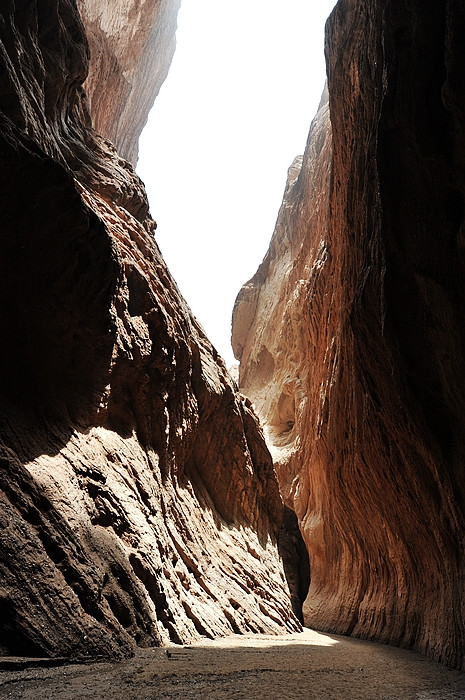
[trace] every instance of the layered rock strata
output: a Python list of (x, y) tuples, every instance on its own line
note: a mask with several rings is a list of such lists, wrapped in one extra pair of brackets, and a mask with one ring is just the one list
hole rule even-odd
[(112, 142), (117, 148), (119, 154), (135, 166), (137, 160), (139, 136), (146, 122), (148, 114), (168, 72), (175, 49), (175, 37), (177, 13), (182, 0), (113, 0), (109, 3), (98, 0), (77, 0), (78, 8), (85, 25), (91, 59), (84, 87), (88, 98), (94, 126), (97, 132)]
[(93, 130), (82, 85), (88, 72), (88, 45), (75, 0), (3, 0), (0, 30), (0, 185), (1, 235), (0, 458), (0, 645), (6, 653), (80, 657), (130, 654), (136, 645), (151, 645), (248, 630), (274, 632), (297, 629), (276, 541), (283, 510), (272, 463), (250, 403), (241, 398), (224, 365), (185, 304), (158, 251), (143, 186), (127, 162)]
[(464, 588), (465, 340), (464, 175), (465, 155), (464, 6), (455, 0), (444, 3), (340, 0), (328, 21), (326, 39), (329, 103), (324, 100), (312, 127), (303, 160), (293, 165), (270, 248), (255, 277), (241, 289), (234, 312), (233, 341), (240, 364), (240, 385), (253, 401), (266, 427), (285, 501), (296, 513), (310, 555), (311, 584), (304, 608), (305, 623), (318, 628), (412, 647), (455, 667), (464, 668)]

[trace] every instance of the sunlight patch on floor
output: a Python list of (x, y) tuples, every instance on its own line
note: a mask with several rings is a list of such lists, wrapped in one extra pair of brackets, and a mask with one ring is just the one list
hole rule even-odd
[(328, 647), (333, 646), (339, 643), (338, 640), (305, 627), (304, 632), (277, 636), (260, 634), (231, 635), (227, 637), (212, 640), (202, 639), (188, 646), (195, 647), (219, 647), (223, 648), (252, 647), (267, 647), (297, 645), (302, 645)]

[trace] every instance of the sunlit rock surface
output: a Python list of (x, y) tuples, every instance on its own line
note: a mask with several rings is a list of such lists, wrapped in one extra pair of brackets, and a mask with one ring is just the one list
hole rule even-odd
[(181, 0), (76, 0), (86, 28), (91, 58), (88, 76), (84, 86), (88, 97), (94, 126), (97, 131), (116, 145), (119, 154), (134, 165), (137, 160), (139, 136), (145, 124), (150, 109), (168, 72), (175, 49), (175, 37), (177, 14)]
[(234, 312), (233, 341), (240, 368), (240, 385), (252, 400), (265, 425), (286, 503), (295, 509), (310, 556), (311, 585), (303, 610), (306, 623), (319, 629), (356, 635), (412, 647), (453, 666), (464, 667), (464, 622), (465, 307), (464, 230), (465, 19), (463, 3), (340, 1), (327, 24), (329, 109), (325, 99), (312, 126), (303, 161), (294, 163), (269, 251), (254, 278), (241, 289)]
[(130, 654), (136, 644), (150, 645), (249, 630), (273, 632), (297, 629), (276, 541), (283, 509), (272, 464), (251, 406), (240, 397), (223, 364), (183, 301), (156, 247), (143, 186), (126, 161), (92, 129), (81, 84), (86, 79), (88, 47), (74, 0), (3, 0), (0, 30), (0, 183), (1, 236), (0, 455), (0, 645), (5, 653), (83, 657)]

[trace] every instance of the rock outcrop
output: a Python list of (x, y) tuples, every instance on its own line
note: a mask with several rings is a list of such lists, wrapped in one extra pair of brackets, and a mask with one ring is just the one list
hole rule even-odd
[(295, 510), (310, 555), (311, 583), (303, 611), (306, 623), (318, 629), (366, 637), (418, 649), (434, 658), (464, 669), (464, 587), (465, 342), (464, 173), (465, 157), (464, 4), (454, 0), (442, 3), (340, 0), (328, 21), (326, 42), (329, 100), (324, 100), (312, 126), (304, 157), (293, 165), (270, 249), (254, 278), (241, 289), (234, 310), (233, 341), (240, 368), (240, 385), (253, 401), (268, 434), (285, 502)]
[[(130, 654), (136, 645), (151, 645), (247, 630), (276, 632), (300, 627), (292, 613), (282, 564), (277, 552), (277, 533), (282, 517), (282, 505), (272, 463), (250, 403), (241, 398), (224, 365), (185, 304), (158, 251), (142, 183), (109, 142), (93, 130), (82, 85), (88, 72), (88, 44), (75, 0), (3, 0), (0, 21), (0, 187), (1, 235), (0, 458), (0, 645), (9, 653), (90, 657)], [(108, 104), (121, 98), (119, 72), (114, 93), (105, 95), (105, 106), (95, 100), (100, 78), (91, 68), (92, 108), (108, 124)], [(98, 19), (92, 15), (94, 4), (85, 2), (91, 35), (112, 25), (104, 2)], [(128, 114), (117, 113), (117, 139), (132, 157), (134, 132), (125, 140)], [(144, 40), (156, 31), (141, 9), (145, 3), (133, 3), (127, 18), (142, 20)], [(130, 34), (139, 42), (139, 27)]]
[(148, 114), (168, 72), (175, 49), (175, 37), (177, 13), (182, 0), (113, 0), (109, 3), (98, 0), (77, 0), (78, 8), (85, 25), (91, 59), (84, 87), (89, 101), (94, 127), (99, 134), (105, 137), (116, 146), (119, 154), (135, 166), (137, 160), (139, 136), (146, 122)]

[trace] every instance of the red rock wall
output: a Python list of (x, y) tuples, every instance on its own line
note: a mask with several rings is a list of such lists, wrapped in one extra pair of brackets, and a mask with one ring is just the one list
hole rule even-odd
[(463, 3), (340, 0), (326, 25), (329, 108), (323, 104), (311, 130), (300, 173), (292, 172), (270, 248), (255, 277), (241, 290), (235, 307), (233, 332), (237, 358), (241, 357), (240, 383), (262, 417), (275, 460), (285, 501), (296, 511), (310, 557), (311, 585), (303, 610), (306, 623), (319, 629), (355, 635), (415, 648), (450, 665), (464, 668), (464, 587), (465, 341), (464, 180), (465, 52)]
[(175, 49), (175, 37), (177, 14), (181, 0), (113, 0), (109, 3), (98, 0), (77, 0), (77, 5), (86, 28), (91, 57), (88, 75), (84, 86), (89, 100), (93, 124), (98, 133), (110, 140), (117, 148), (119, 154), (135, 166), (137, 160), (139, 136), (146, 122), (148, 114), (168, 72)]
[(130, 654), (134, 647), (249, 630), (275, 632), (297, 628), (275, 539), (283, 511), (272, 463), (251, 407), (241, 398), (219, 358), (182, 299), (157, 249), (143, 185), (113, 147), (92, 130), (82, 85), (88, 71), (88, 45), (74, 0), (3, 0), (0, 30), (0, 197), (1, 224), (0, 325), (0, 645), (7, 653), (85, 656)]

